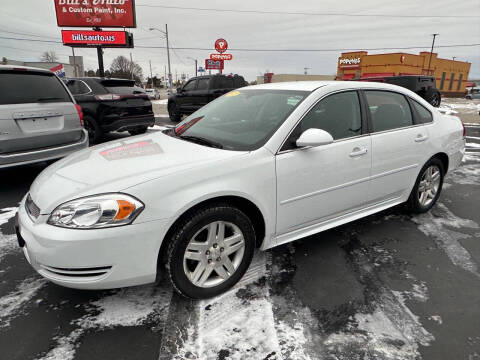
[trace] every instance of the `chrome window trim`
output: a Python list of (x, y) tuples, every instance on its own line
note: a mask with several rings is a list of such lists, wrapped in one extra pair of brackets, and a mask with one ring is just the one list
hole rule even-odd
[(92, 93), (92, 89), (91, 88), (85, 81), (81, 80), (75, 80), (81, 82), (89, 89), (89, 91), (85, 93), (77, 94), (75, 95), (86, 95)]

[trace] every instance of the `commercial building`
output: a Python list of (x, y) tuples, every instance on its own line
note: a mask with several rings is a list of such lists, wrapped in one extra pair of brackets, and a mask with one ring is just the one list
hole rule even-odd
[(419, 54), (399, 53), (375, 54), (369, 55), (367, 51), (358, 51), (356, 52), (344, 52), (338, 59), (337, 76), (337, 80), (350, 80), (371, 77), (375, 77), (405, 75), (433, 75), (436, 80), (436, 86), (443, 95), (456, 96), (464, 95), (471, 63), (439, 58), (435, 52), (430, 58), (430, 52), (420, 52)]
[(281, 74), (267, 73), (262, 76), (257, 76), (257, 84), (260, 84), (274, 82), (283, 82), (306, 81), (313, 81), (332, 80), (336, 79), (334, 75), (316, 75), (306, 74), (308, 75), (302, 74)]

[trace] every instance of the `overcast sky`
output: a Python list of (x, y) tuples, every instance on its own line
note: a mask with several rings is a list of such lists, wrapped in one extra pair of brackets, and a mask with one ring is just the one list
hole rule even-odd
[[(163, 28), (168, 23), (171, 46), (213, 48), (214, 40), (223, 36), (228, 42), (230, 48), (276, 49), (341, 49), (362, 50), (366, 48), (385, 48), (423, 46), (423, 49), (398, 50), (413, 53), (431, 49), (431, 33), (440, 33), (435, 45), (447, 45), (480, 43), (480, 0), (442, 0), (430, 1), (408, 0), (399, 1), (371, 0), (308, 0), (294, 1), (264, 0), (220, 1), (178, 0), (172, 1), (136, 0), (137, 28), (133, 30), (136, 45), (147, 46), (166, 46), (159, 32), (147, 31), (151, 27)], [(225, 71), (242, 74), (250, 81), (267, 70), (276, 73), (303, 73), (303, 68), (308, 66), (310, 74), (335, 74), (340, 51), (318, 52), (247, 52), (231, 50), (234, 59), (226, 64)], [(1, 0), (0, 21), (0, 37), (12, 37), (31, 38), (61, 41), (60, 30), (56, 24), (53, 0)], [(72, 48), (56, 44), (0, 39), (0, 57), (35, 62), (45, 50), (55, 50), (61, 62), (67, 62)], [(170, 9), (146, 7), (141, 5), (161, 5), (187, 7), (317, 13), (416, 15), (446, 15), (471, 16), (462, 18), (446, 18), (432, 17), (420, 18), (321, 16), (238, 13)], [(115, 56), (132, 54), (134, 59), (143, 67), (145, 75), (149, 75), (149, 60), (152, 61), (153, 73), (162, 77), (166, 63), (166, 49), (137, 48), (133, 49), (105, 49), (105, 68), (109, 67)], [(441, 58), (455, 57), (459, 60), (471, 62), (470, 78), (480, 79), (480, 46), (435, 49)], [(177, 50), (171, 52), (172, 72), (194, 74), (194, 63), (188, 57), (196, 58), (203, 65), (204, 59), (209, 57), (209, 51), (195, 51)], [(85, 69), (97, 69), (96, 49), (77, 49), (75, 54), (84, 56)], [(369, 53), (395, 52), (395, 50), (369, 51)], [(34, 34), (38, 37), (8, 33)]]

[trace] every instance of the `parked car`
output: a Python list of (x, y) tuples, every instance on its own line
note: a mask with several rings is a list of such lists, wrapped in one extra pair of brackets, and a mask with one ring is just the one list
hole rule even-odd
[(155, 121), (151, 103), (145, 90), (135, 85), (133, 80), (90, 77), (67, 79), (66, 84), (74, 96), (78, 104), (81, 105), (84, 115), (84, 122), (91, 142), (96, 143), (102, 138), (105, 133), (116, 131), (127, 131), (134, 136), (146, 132), (149, 126), (153, 126)]
[(480, 99), (480, 87), (473, 87), (466, 96), (466, 99)]
[(358, 80), (363, 81), (370, 81), (387, 83), (396, 85), (404, 87), (414, 92), (420, 96), (428, 102), (435, 107), (439, 107), (441, 102), (441, 95), (437, 88), (436, 90), (435, 79), (433, 76), (407, 75), (400, 76), (390, 76), (370, 77), (366, 77)]
[(182, 87), (178, 88), (176, 94), (171, 94), (168, 99), (168, 110), (171, 121), (179, 122), (183, 115), (189, 115), (216, 98), (234, 89), (249, 85), (243, 77), (238, 75), (230, 76), (215, 74), (190, 78)]
[(0, 65), (0, 168), (61, 158), (75, 151), (88, 147), (88, 136), (83, 127), (82, 112), (64, 84), (51, 71), (37, 68)]
[(145, 90), (150, 99), (155, 100), (156, 100), (160, 99), (160, 95), (157, 89), (155, 88), (149, 88)]
[(193, 299), (211, 297), (229, 289), (242, 277), (249, 265), (256, 247), (265, 250), (372, 214), (405, 202), (413, 213), (427, 212), (439, 198), (445, 174), (461, 164), (465, 145), (465, 128), (457, 117), (443, 115), (418, 95), (402, 87), (380, 83), (331, 81), (264, 84), (233, 91), (217, 99), (190, 116), (174, 128), (133, 139), (107, 143), (69, 157), (51, 166), (38, 176), (19, 206), (17, 235), (28, 261), (44, 277), (63, 286), (86, 289), (106, 289), (154, 282), (158, 275), (165, 272), (178, 292)]

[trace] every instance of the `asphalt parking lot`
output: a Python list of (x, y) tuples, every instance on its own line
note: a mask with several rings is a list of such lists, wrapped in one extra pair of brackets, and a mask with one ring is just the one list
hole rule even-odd
[[(195, 359), (433, 359), (480, 359), (480, 125), (472, 125), (467, 128), (467, 152), (462, 166), (447, 176), (440, 202), (427, 214), (412, 217), (400, 206), (341, 227), (257, 254), (251, 267), (241, 282), (230, 292), (209, 300), (191, 301), (179, 297), (164, 280), (158, 284), (110, 291), (82, 291), (63, 288), (44, 280), (31, 269), (17, 245), (13, 229), (13, 219), (18, 203), (34, 179), (47, 165), (39, 164), (0, 171), (0, 359)], [(107, 140), (116, 139), (125, 135), (113, 134)]]

